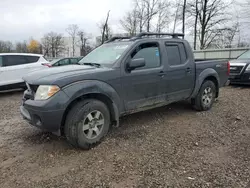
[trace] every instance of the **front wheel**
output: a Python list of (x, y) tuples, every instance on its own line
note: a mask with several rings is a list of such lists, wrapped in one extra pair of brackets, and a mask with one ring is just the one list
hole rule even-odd
[(89, 149), (94, 146), (101, 142), (101, 140), (105, 137), (108, 132), (110, 125), (110, 114), (108, 109), (106, 105), (102, 102), (98, 100), (91, 99), (87, 99), (79, 102), (70, 110), (67, 116), (64, 129), (65, 135), (67, 139), (73, 146), (78, 147), (84, 149)]
[(215, 100), (216, 92), (216, 87), (213, 81), (207, 80), (202, 85), (197, 95), (193, 100), (193, 107), (197, 110), (201, 111), (205, 111), (210, 110)]

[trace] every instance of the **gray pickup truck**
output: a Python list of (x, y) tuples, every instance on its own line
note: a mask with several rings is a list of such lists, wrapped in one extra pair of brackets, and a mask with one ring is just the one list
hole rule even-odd
[(141, 33), (136, 36), (131, 38), (125, 37), (116, 37), (112, 38), (104, 44), (94, 50), (81, 60), (78, 65), (71, 65), (32, 72), (23, 78), (28, 88), (24, 93), (22, 104), (20, 108), (22, 116), (31, 124), (44, 130), (60, 135), (65, 135), (68, 141), (74, 146), (84, 149), (88, 149), (94, 146), (101, 141), (108, 132), (111, 126), (119, 126), (119, 117), (136, 112), (145, 110), (165, 105), (182, 100), (189, 100), (195, 109), (202, 111), (209, 110), (212, 106), (215, 99), (219, 94), (219, 88), (225, 85), (228, 79), (230, 64), (226, 61), (209, 61), (195, 62), (192, 50), (188, 42), (182, 39), (183, 34), (151, 33)]

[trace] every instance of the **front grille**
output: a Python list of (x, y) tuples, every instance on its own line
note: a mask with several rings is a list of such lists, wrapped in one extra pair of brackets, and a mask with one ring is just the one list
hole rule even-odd
[(38, 87), (37, 85), (29, 85), (31, 90), (31, 91), (35, 93), (37, 91)]
[(36, 91), (38, 87), (37, 85), (33, 85), (26, 83), (26, 85), (28, 89), (24, 92), (23, 101), (25, 101), (29, 99), (34, 100), (34, 98)]
[(235, 74), (233, 75), (237, 74), (240, 74), (242, 70), (244, 67), (245, 66), (230, 66), (230, 74)]

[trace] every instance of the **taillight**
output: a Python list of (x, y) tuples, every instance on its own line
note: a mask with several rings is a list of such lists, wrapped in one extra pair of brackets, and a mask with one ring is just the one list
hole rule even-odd
[(229, 77), (230, 71), (230, 62), (228, 60), (227, 67), (227, 74)]
[(51, 65), (46, 63), (42, 63), (42, 65), (49, 67), (51, 67)]

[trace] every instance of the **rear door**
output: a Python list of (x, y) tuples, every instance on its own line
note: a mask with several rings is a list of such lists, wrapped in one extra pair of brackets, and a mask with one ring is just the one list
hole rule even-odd
[(193, 59), (189, 57), (188, 57), (185, 45), (182, 41), (178, 42), (171, 42), (170, 41), (165, 43), (166, 55), (167, 55), (168, 69), (166, 73), (167, 92), (170, 101), (178, 101), (183, 99), (187, 99), (191, 94), (193, 90), (195, 83), (195, 64)]

